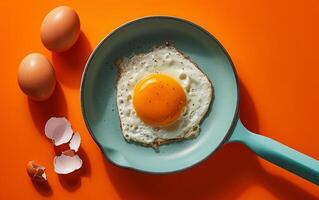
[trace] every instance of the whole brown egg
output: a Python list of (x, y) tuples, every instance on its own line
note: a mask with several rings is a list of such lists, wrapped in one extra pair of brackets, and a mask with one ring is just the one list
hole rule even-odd
[(34, 100), (41, 101), (48, 99), (53, 93), (55, 88), (56, 82), (55, 72), (50, 62), (46, 57), (41, 54), (37, 53), (32, 53), (23, 58), (19, 66), (18, 73), (18, 83), (22, 91), (32, 99)]
[(59, 6), (50, 11), (45, 17), (42, 23), (41, 28), (41, 40), (45, 47), (50, 50), (56, 52), (62, 52), (67, 50), (71, 48), (76, 42), (79, 36), (80, 32), (80, 21), (79, 17), (75, 11), (75, 10), (70, 7), (66, 6)]

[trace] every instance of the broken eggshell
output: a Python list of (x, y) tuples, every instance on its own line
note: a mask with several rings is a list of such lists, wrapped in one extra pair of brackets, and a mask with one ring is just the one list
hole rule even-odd
[(67, 174), (71, 173), (76, 170), (80, 169), (82, 165), (82, 161), (80, 157), (76, 154), (75, 155), (75, 151), (71, 150), (69, 150), (62, 152), (63, 153), (59, 156), (55, 156), (54, 161), (54, 171), (58, 174)]
[(45, 134), (48, 138), (52, 140), (54, 145), (56, 146), (69, 142), (72, 137), (73, 133), (70, 122), (65, 118), (63, 117), (58, 118), (56, 117), (51, 117), (47, 122), (45, 126)]
[(76, 131), (73, 135), (72, 139), (70, 141), (69, 145), (70, 149), (75, 151), (76, 152), (77, 152), (80, 146), (81, 140), (80, 134), (77, 132)]
[(42, 166), (34, 163), (33, 159), (32, 161), (29, 161), (27, 165), (27, 172), (29, 176), (30, 176), (32, 180), (38, 182), (42, 182), (47, 181), (47, 177), (45, 171), (45, 167)]

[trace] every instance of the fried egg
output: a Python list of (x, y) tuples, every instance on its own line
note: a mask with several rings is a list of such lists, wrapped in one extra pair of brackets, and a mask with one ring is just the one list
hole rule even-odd
[(210, 81), (204, 73), (187, 57), (172, 45), (167, 43), (164, 45), (154, 46), (148, 53), (135, 54), (119, 59), (116, 64), (118, 68), (118, 74), (116, 98), (122, 132), (125, 139), (130, 142), (136, 142), (146, 146), (151, 146), (155, 148), (162, 144), (192, 138), (198, 135), (200, 130), (199, 126), (209, 108), (213, 98), (213, 87)]

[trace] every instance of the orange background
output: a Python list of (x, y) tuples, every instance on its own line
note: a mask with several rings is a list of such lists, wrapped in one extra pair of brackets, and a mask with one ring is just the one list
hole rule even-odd
[[(291, 1), (264, 0), (260, 1), (195, 1), (191, 2), (167, 0), (153, 1), (130, 1), (126, 0), (108, 1), (39, 1), (29, 0), (20, 2), (14, 1), (1, 1), (0, 6), (1, 33), (0, 85), (1, 89), (0, 108), (1, 135), (0, 140), (0, 199), (147, 199), (310, 199), (319, 199), (318, 187), (294, 175), (259, 158), (245, 147), (239, 144), (226, 145), (215, 154), (203, 163), (189, 170), (180, 173), (158, 176), (148, 175), (115, 167), (106, 161), (87, 131), (80, 111), (79, 92), (80, 77), (86, 60), (92, 50), (102, 38), (115, 28), (132, 19), (149, 15), (172, 15), (188, 19), (202, 26), (218, 38), (231, 55), (239, 75), (241, 92), (241, 117), (245, 125), (251, 130), (273, 138), (307, 154), (319, 159), (319, 135), (316, 127), (318, 123), (319, 103), (319, 54), (319, 0)], [(59, 176), (54, 173), (52, 164), (55, 151), (49, 141), (45, 138), (43, 129), (45, 121), (51, 116), (65, 116), (71, 121), (73, 128), (81, 133), (83, 142), (80, 154), (84, 161), (83, 169), (70, 176)], [(59, 84), (51, 99), (42, 103), (30, 101), (19, 89), (16, 78), (17, 69), (22, 57), (31, 52), (41, 52), (51, 60), (55, 67)], [(80, 16), (82, 33), (79, 40), (71, 50), (62, 54), (53, 54), (44, 48), (39, 37), (39, 27), (44, 16), (53, 8), (60, 5), (68, 5), (74, 8)], [(47, 167), (48, 185), (33, 184), (26, 172), (26, 163), (33, 159)]]

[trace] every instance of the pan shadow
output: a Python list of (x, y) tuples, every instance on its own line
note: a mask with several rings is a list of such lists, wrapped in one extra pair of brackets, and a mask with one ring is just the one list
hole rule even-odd
[(43, 196), (47, 197), (52, 196), (53, 192), (52, 188), (51, 187), (48, 182), (38, 182), (32, 181), (32, 183), (34, 187), (37, 191), (37, 192)]
[(61, 81), (62, 84), (68, 87), (72, 88), (79, 89), (83, 70), (85, 66), (86, 62), (92, 51), (91, 45), (90, 45), (89, 41), (83, 32), (81, 32), (77, 41), (72, 48), (62, 53), (58, 53), (52, 52), (52, 61), (57, 75), (57, 79)]
[[(270, 174), (265, 171), (259, 163), (256, 155), (247, 148), (241, 144), (235, 143), (227, 143), (206, 160), (200, 164), (190, 169), (180, 172), (169, 174), (157, 175), (142, 173), (131, 170), (118, 167), (113, 165), (109, 162), (105, 160), (105, 167), (111, 181), (121, 199), (155, 199), (234, 199), (239, 196), (250, 186), (259, 183), (279, 199), (308, 199), (317, 199), (316, 197), (296, 185), (281, 177)], [(241, 104), (240, 106), (242, 119), (252, 131), (258, 131), (258, 121), (253, 102), (244, 84), (240, 81), (241, 97)]]
[[(81, 181), (82, 177), (90, 177), (91, 175), (91, 165), (89, 161), (88, 155), (86, 153), (83, 148), (80, 147), (80, 148), (77, 153), (82, 160), (83, 162), (82, 166), (80, 169), (73, 172), (69, 174), (61, 175), (63, 174), (59, 175), (58, 176), (59, 181), (63, 187), (67, 190), (71, 192), (75, 191), (80, 188), (81, 184)], [(56, 154), (56, 155), (60, 155), (61, 153), (62, 152), (56, 149), (55, 148)]]
[(33, 121), (39, 132), (44, 134), (44, 130), (45, 124), (50, 117), (67, 117), (68, 115), (68, 111), (65, 97), (62, 89), (59, 83), (60, 82), (57, 82), (55, 90), (51, 97), (48, 100), (40, 102), (31, 100), (33, 99), (28, 98), (28, 103), (31, 116)]

